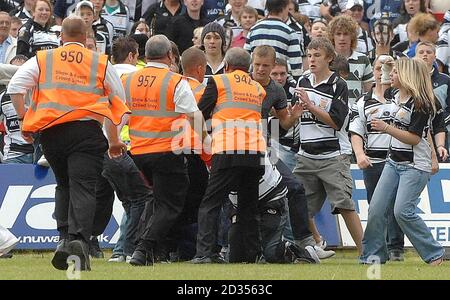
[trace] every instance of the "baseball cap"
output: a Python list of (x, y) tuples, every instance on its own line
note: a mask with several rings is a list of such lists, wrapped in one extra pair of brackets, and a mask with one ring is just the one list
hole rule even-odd
[(92, 3), (92, 2), (85, 0), (81, 1), (76, 5), (76, 12), (78, 12), (81, 8), (82, 7), (87, 7), (91, 9), (93, 11), (94, 11), (94, 7)]
[(355, 6), (357, 6), (357, 5), (363, 8), (364, 6), (363, 0), (348, 0), (346, 5), (345, 10), (349, 10)]

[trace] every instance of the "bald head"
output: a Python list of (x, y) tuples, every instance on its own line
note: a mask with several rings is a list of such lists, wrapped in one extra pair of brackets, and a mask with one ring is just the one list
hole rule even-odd
[(148, 60), (157, 60), (162, 59), (167, 57), (169, 52), (171, 52), (172, 47), (170, 42), (168, 38), (166, 36), (162, 35), (155, 35), (150, 38), (147, 42), (145, 46), (145, 55)]
[(251, 62), (251, 57), (249, 53), (245, 50), (241, 48), (232, 48), (227, 51), (224, 60), (227, 64), (229, 69), (231, 69), (228, 71), (237, 70), (241, 70), (247, 72), (248, 72)]
[(183, 71), (183, 75), (194, 78), (200, 82), (202, 82), (205, 76), (207, 60), (206, 59), (205, 53), (196, 47), (192, 47), (185, 50), (182, 55), (181, 58), (182, 67)]
[(200, 65), (201, 65), (205, 66), (207, 62), (206, 58), (205, 53), (196, 47), (192, 47), (188, 49), (187, 49), (183, 52), (181, 57), (182, 67), (185, 72), (193, 69)]
[(74, 42), (85, 43), (86, 39), (87, 29), (85, 23), (81, 17), (75, 15), (71, 15), (63, 20), (62, 24), (61, 37), (64, 42)]

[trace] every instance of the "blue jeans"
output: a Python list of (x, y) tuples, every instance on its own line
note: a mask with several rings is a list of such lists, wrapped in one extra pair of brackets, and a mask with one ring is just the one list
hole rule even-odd
[(277, 157), (290, 169), (291, 173), (295, 167), (297, 161), (295, 156), (296, 154), (295, 152), (288, 149), (284, 146), (279, 143), (278, 141), (271, 139), (271, 148), (275, 150)]
[(121, 220), (120, 227), (119, 225), (120, 233), (119, 238), (116, 244), (113, 249), (112, 254), (115, 255), (124, 255), (125, 235), (125, 233), (129, 225), (129, 220), (127, 217), (126, 213), (124, 213)]
[[(281, 144), (277, 141), (271, 138), (271, 150), (276, 153), (277, 159), (281, 160), (288, 169), (292, 172), (295, 167), (296, 163), (295, 152), (288, 150)], [(283, 231), (283, 237), (288, 240), (293, 242), (295, 239), (292, 230), (290, 218), (289, 213), (287, 215), (287, 219), (285, 223), (285, 227)], [(287, 210), (289, 209), (287, 205)], [(272, 157), (273, 159), (273, 154)]]
[(388, 259), (388, 255), (385, 238), (387, 223), (387, 214), (393, 211), (395, 217), (400, 227), (409, 239), (421, 258), (428, 263), (443, 256), (444, 252), (443, 248), (433, 237), (425, 223), (416, 213), (419, 197), (430, 177), (430, 173), (419, 170), (412, 167), (395, 163), (391, 161), (387, 161), (380, 179), (375, 189), (369, 209), (368, 221), (363, 240), (363, 253), (360, 258), (361, 262), (370, 263), (371, 256), (376, 256), (380, 261), (380, 263), (385, 263)]
[[(110, 159), (106, 154), (105, 157), (102, 175), (113, 189), (116, 193), (124, 208), (125, 212), (125, 221), (122, 219), (120, 226), (121, 233), (118, 242), (119, 246), (114, 248), (113, 253), (119, 253), (120, 249), (123, 254), (131, 256), (134, 251), (137, 241), (138, 227), (141, 216), (145, 206), (145, 202), (150, 200), (152, 196), (152, 191), (149, 186), (145, 183), (144, 178), (131, 157), (127, 153), (120, 158)], [(112, 209), (112, 202), (108, 204), (110, 208), (104, 210), (107, 212), (103, 218), (109, 221), (110, 215), (109, 210)], [(97, 198), (97, 202), (103, 202), (98, 198), (102, 195), (98, 193)]]
[[(388, 251), (392, 251), (394, 250), (403, 252), (404, 246), (404, 235), (399, 226), (394, 216), (393, 211), (388, 214), (387, 219), (388, 224), (387, 227), (387, 234), (386, 238)], [(367, 199), (369, 204), (370, 204), (375, 189), (383, 171), (385, 164), (386, 163), (379, 163), (373, 164), (373, 166), (365, 169), (363, 169), (363, 176), (366, 189), (367, 193)]]
[(31, 152), (30, 154), (26, 154), (16, 157), (7, 159), (2, 162), (5, 164), (10, 164), (14, 163), (25, 164), (32, 164), (34, 161), (34, 156)]

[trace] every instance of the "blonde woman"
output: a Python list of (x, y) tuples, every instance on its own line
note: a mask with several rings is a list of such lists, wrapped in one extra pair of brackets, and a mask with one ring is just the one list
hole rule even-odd
[(201, 40), (202, 30), (203, 32), (203, 27), (196, 27), (193, 32), (193, 36), (192, 41), (194, 46), (200, 48), (202, 44)]
[(412, 43), (406, 53), (410, 57), (414, 57), (416, 53), (416, 48), (419, 42), (428, 42), (436, 45), (438, 38), (438, 34), (440, 27), (440, 23), (431, 14), (419, 13), (414, 16), (408, 24), (408, 31), (410, 30), (413, 34), (418, 37), (418, 40)]
[(387, 211), (393, 211), (396, 221), (413, 245), (422, 259), (430, 265), (439, 265), (443, 259), (444, 249), (433, 237), (425, 223), (416, 213), (419, 196), (426, 185), (431, 175), (432, 165), (432, 148), (427, 137), (430, 135), (429, 128), (430, 120), (436, 113), (433, 90), (429, 74), (425, 63), (420, 60), (403, 58), (395, 62), (395, 66), (390, 74), (391, 85), (399, 90), (394, 97), (397, 108), (390, 125), (379, 119), (373, 119), (370, 126), (374, 130), (383, 132), (392, 136), (389, 151), (389, 155), (381, 176), (375, 189), (369, 209), (368, 221), (363, 240), (363, 253), (360, 258), (362, 263), (373, 263), (378, 260), (384, 264), (388, 259), (385, 236)]

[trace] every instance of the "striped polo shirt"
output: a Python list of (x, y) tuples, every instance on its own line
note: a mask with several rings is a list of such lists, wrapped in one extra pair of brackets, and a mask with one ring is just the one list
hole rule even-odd
[(344, 132), (349, 118), (348, 97), (348, 92), (346, 83), (335, 72), (327, 79), (314, 85), (314, 75), (309, 72), (304, 72), (306, 73), (298, 80), (297, 87), (304, 88), (312, 102), (327, 112), (340, 130), (337, 130), (319, 120), (316, 116), (307, 110), (303, 111), (300, 121), (300, 148), (298, 154), (313, 159), (326, 159), (335, 157), (344, 154), (350, 154), (351, 150), (348, 135)]
[(17, 114), (12, 102), (10, 95), (6, 94), (6, 91), (2, 91), (0, 94), (0, 121), (2, 121), (6, 131), (6, 135), (4, 135), (4, 146), (3, 150), (4, 154), (3, 159), (10, 159), (34, 152), (34, 147), (23, 139)]
[(320, 5), (322, 4), (323, 0), (298, 0), (299, 8), (299, 12), (304, 15), (308, 16), (311, 19), (315, 19), (320, 18), (322, 17), (320, 11)]
[(28, 20), (33, 19), (33, 17), (31, 13), (27, 11), (24, 7), (21, 7), (20, 9), (12, 11), (10, 14), (12, 16), (14, 16), (20, 18), (22, 22), (22, 24), (25, 24)]
[(348, 96), (349, 106), (352, 107), (356, 101), (363, 93), (363, 83), (372, 82), (374, 81), (373, 70), (371, 64), (367, 55), (354, 51), (348, 59), (349, 66), (350, 72), (347, 79), (348, 91)]
[(349, 130), (351, 134), (355, 134), (360, 136), (364, 142), (365, 152), (371, 163), (380, 163), (385, 161), (388, 153), (391, 137), (390, 135), (379, 131), (372, 130), (371, 125), (371, 121), (375, 118), (380, 119), (387, 123), (391, 123), (392, 115), (396, 111), (397, 107), (395, 103), (388, 99), (383, 104), (372, 91), (359, 98), (357, 102), (352, 108)]
[(436, 58), (445, 66), (450, 67), (450, 42), (449, 44), (450, 38), (450, 10), (448, 11), (447, 11), (444, 17), (444, 22), (441, 27), (439, 31), (439, 36), (438, 40), (436, 44)]
[(397, 109), (393, 116), (392, 125), (399, 129), (413, 133), (421, 137), (419, 144), (415, 145), (410, 145), (403, 142), (392, 136), (389, 151), (389, 158), (397, 163), (405, 164), (417, 169), (427, 172), (431, 172), (431, 148), (427, 140), (427, 136), (429, 133), (429, 125), (431, 122), (430, 114), (419, 111), (415, 108), (414, 101), (412, 98), (403, 103), (399, 103), (399, 93), (395, 93), (394, 98), (397, 105)]
[(444, 111), (443, 113), (444, 115), (445, 126), (447, 126), (447, 129), (450, 130), (450, 108), (449, 110), (450, 104), (450, 78), (448, 75), (441, 73), (434, 67), (431, 76), (432, 84), (434, 93), (436, 97)]
[(374, 58), (374, 52), (375, 48), (374, 47), (374, 43), (372, 39), (369, 35), (367, 31), (364, 30), (360, 27), (358, 31), (357, 44), (356, 52), (362, 53), (366, 55), (371, 59)]
[(114, 11), (110, 13), (104, 5), (101, 13), (101, 17), (110, 22), (113, 26), (114, 30), (113, 39), (122, 36), (126, 36), (130, 31), (133, 24), (133, 21), (128, 8), (124, 4), (119, 1), (119, 5), (117, 7)]
[(300, 38), (296, 32), (291, 28), (279, 19), (273, 18), (268, 18), (259, 22), (253, 26), (248, 34), (246, 44), (244, 45), (244, 49), (252, 53), (256, 47), (263, 45), (271, 46), (275, 49), (277, 58), (285, 59), (288, 63), (292, 76), (297, 77), (302, 74), (302, 57), (305, 54), (301, 52), (300, 42)]
[(203, 82), (202, 82), (205, 86), (207, 83), (209, 78), (213, 76), (214, 75), (220, 74), (224, 74), (225, 72), (225, 63), (223, 60), (219, 66), (218, 66), (216, 70), (213, 70), (213, 68), (207, 61), (206, 69)]

